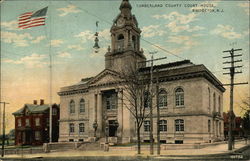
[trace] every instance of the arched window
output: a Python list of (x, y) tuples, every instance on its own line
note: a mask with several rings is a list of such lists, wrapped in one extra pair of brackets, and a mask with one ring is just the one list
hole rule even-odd
[(124, 38), (123, 34), (119, 34), (121, 35), (118, 35), (117, 40), (123, 40)]
[(74, 100), (71, 100), (70, 103), (70, 109), (69, 110), (71, 114), (74, 113), (75, 113), (75, 104)]
[(86, 112), (85, 111), (85, 100), (83, 99), (81, 99), (80, 102), (79, 112), (82, 113)]
[(214, 92), (213, 97), (213, 111), (216, 112), (216, 97)]
[(210, 88), (208, 88), (208, 109), (209, 113), (211, 109), (211, 101)]
[(167, 131), (167, 120), (159, 120), (159, 131)]
[(175, 131), (184, 131), (184, 120), (182, 119), (179, 119), (175, 120)]
[(69, 125), (69, 131), (70, 133), (74, 133), (75, 129), (74, 131), (74, 125), (75, 124), (71, 123)]
[(123, 34), (119, 34), (121, 35), (118, 35), (117, 40), (117, 49), (118, 51), (122, 51), (124, 48), (124, 38)]
[(83, 133), (85, 130), (84, 123), (79, 123), (79, 133)]
[(167, 105), (167, 92), (163, 89), (161, 89), (159, 93), (159, 107), (162, 108), (166, 107)]
[(175, 91), (175, 100), (176, 106), (184, 106), (184, 90), (181, 88), (177, 88)]

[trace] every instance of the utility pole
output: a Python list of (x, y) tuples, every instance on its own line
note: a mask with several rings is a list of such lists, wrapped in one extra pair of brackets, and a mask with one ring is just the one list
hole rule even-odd
[(156, 78), (156, 97), (157, 113), (157, 155), (160, 155), (160, 129), (159, 127), (160, 123), (159, 125), (160, 121), (160, 116), (159, 101), (159, 71), (160, 70), (156, 69), (156, 75), (157, 73)]
[(6, 104), (10, 104), (6, 102), (0, 102), (0, 104), (1, 104), (5, 105), (3, 107), (3, 119), (2, 126), (3, 130), (2, 141), (2, 152), (1, 156), (4, 157), (4, 151), (5, 137), (5, 108)]
[(222, 58), (229, 58), (232, 60), (228, 61), (222, 63), (225, 64), (230, 64), (230, 66), (229, 67), (225, 67), (222, 69), (228, 69), (231, 71), (228, 73), (222, 73), (225, 75), (230, 75), (230, 84), (224, 84), (224, 86), (226, 85), (230, 85), (230, 100), (229, 117), (229, 131), (228, 146), (228, 150), (232, 150), (233, 140), (233, 135), (232, 126), (234, 113), (233, 110), (233, 99), (234, 85), (238, 85), (247, 84), (249, 83), (234, 83), (234, 78), (235, 74), (239, 74), (243, 72), (241, 71), (237, 71), (234, 69), (238, 69), (242, 67), (243, 66), (237, 65), (236, 67), (235, 63), (242, 62), (242, 60), (240, 59), (236, 60), (233, 58), (242, 56), (242, 54), (239, 54), (235, 55), (234, 52), (236, 51), (240, 51), (243, 49), (234, 49), (232, 48), (231, 50), (223, 51), (223, 53), (230, 53), (230, 56), (226, 56)]
[(153, 63), (154, 59), (153, 58), (153, 54), (154, 54), (158, 53), (155, 51), (154, 52), (150, 52), (151, 56), (151, 61), (150, 76), (150, 154), (153, 155), (154, 153), (154, 148), (153, 144), (154, 146), (153, 133), (153, 103), (152, 105), (153, 97)]
[[(152, 52), (149, 52), (150, 55), (151, 53), (151, 60), (149, 60), (141, 62), (139, 63), (145, 63), (150, 62), (150, 111), (149, 115), (150, 119), (150, 153), (152, 156), (154, 152), (154, 148), (153, 144), (154, 146), (153, 133), (153, 106), (152, 102), (153, 98), (153, 72), (154, 68), (153, 70), (154, 65), (153, 62), (159, 60), (165, 59), (168, 57), (165, 57), (154, 59), (153, 54), (155, 54), (158, 52), (156, 51)], [(159, 127), (158, 124), (159, 123), (157, 120), (157, 131)], [(158, 105), (158, 102), (157, 103)]]

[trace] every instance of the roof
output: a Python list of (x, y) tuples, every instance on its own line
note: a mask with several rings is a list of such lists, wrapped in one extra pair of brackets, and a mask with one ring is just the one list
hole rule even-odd
[(41, 105), (29, 104), (25, 104), (24, 107), (13, 113), (13, 115), (16, 115), (23, 114), (25, 108), (26, 109), (30, 112), (28, 113), (43, 113), (47, 110), (49, 109), (49, 105), (47, 104)]
[[(201, 64), (198, 65), (194, 64), (189, 60), (182, 60), (184, 61), (180, 61), (169, 63), (158, 65), (153, 66), (154, 70), (152, 71), (157, 72), (158, 69), (159, 81), (161, 82), (172, 81), (180, 79), (186, 79), (198, 77), (202, 77), (206, 79), (210, 82), (217, 88), (224, 93), (225, 89), (222, 84), (205, 66)], [(59, 93), (57, 94), (61, 95), (66, 92), (67, 93), (71, 94), (78, 93), (83, 93), (88, 92), (88, 90), (92, 87), (91, 84), (97, 80), (106, 73), (113, 73), (114, 75), (118, 75), (120, 74), (116, 72), (109, 69), (104, 69), (104, 70), (94, 77), (83, 79), (78, 83), (70, 86), (62, 87)], [(148, 75), (150, 71), (150, 67), (143, 67), (138, 70), (143, 74)]]

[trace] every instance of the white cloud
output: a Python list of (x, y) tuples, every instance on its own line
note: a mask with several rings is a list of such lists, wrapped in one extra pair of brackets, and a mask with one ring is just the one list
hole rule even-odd
[(211, 34), (218, 35), (225, 38), (230, 39), (234, 39), (241, 38), (242, 36), (242, 34), (238, 33), (235, 32), (233, 27), (229, 25), (224, 25), (218, 24), (215, 29), (210, 32)]
[(74, 49), (78, 51), (83, 50), (85, 49), (80, 45), (69, 45), (68, 48), (70, 49)]
[[(107, 40), (110, 40), (111, 36), (110, 37), (111, 33), (110, 35), (110, 29), (105, 29), (99, 32), (100, 39), (101, 38), (103, 38)], [(92, 36), (92, 38), (93, 38), (93, 37)]]
[(170, 42), (175, 43), (180, 45), (181, 46), (177, 48), (173, 48), (170, 50), (174, 53), (180, 53), (190, 49), (193, 47), (198, 45), (199, 43), (197, 41), (193, 40), (191, 36), (186, 36), (181, 35), (177, 36), (169, 36), (167, 42)]
[(238, 6), (243, 8), (246, 14), (249, 15), (250, 10), (249, 9), (249, 2), (245, 2), (243, 3), (239, 3)]
[(20, 34), (19, 34), (11, 32), (5, 31), (1, 31), (1, 40), (6, 43), (12, 43), (16, 46), (25, 47), (25, 46), (29, 46), (29, 43), (28, 42), (34, 38), (28, 33)]
[(80, 12), (80, 9), (79, 11), (75, 5), (68, 5), (67, 7), (63, 8), (59, 8), (56, 10), (61, 11), (62, 11), (62, 13), (58, 15), (61, 16), (65, 16), (69, 14), (70, 13), (76, 13)]
[(29, 68), (39, 68), (43, 67), (49, 63), (45, 62), (42, 61), (48, 57), (45, 55), (40, 55), (36, 53), (31, 54), (33, 55), (27, 56), (26, 56), (18, 60), (6, 59), (5, 59), (2, 61), (6, 63), (17, 64), (22, 64)]
[(38, 43), (46, 38), (45, 36), (38, 36), (37, 38), (31, 41), (31, 43)]
[(190, 26), (189, 23), (197, 20), (197, 14), (193, 13), (187, 14), (188, 15), (177, 13), (179, 12), (170, 12), (172, 13), (161, 15), (157, 15), (151, 16), (157, 19), (159, 19), (161, 18), (169, 20), (169, 21), (166, 25), (167, 29), (168, 27), (171, 32), (179, 32), (186, 31), (191, 32), (200, 30), (204, 29), (204, 27), (198, 26)]
[(17, 20), (13, 20), (11, 21), (6, 22), (8, 21), (5, 22), (1, 22), (1, 27), (2, 27), (8, 30), (20, 30), (18, 27), (18, 21)]
[(58, 57), (63, 58), (71, 58), (71, 54), (67, 52), (59, 52), (57, 55)]
[(169, 36), (169, 40), (168, 38), (167, 42), (171, 42), (175, 43), (180, 44), (191, 39), (190, 38), (189, 36)]
[(144, 37), (148, 37), (161, 36), (167, 32), (164, 31), (159, 29), (160, 26), (158, 25), (151, 25), (147, 26), (144, 26), (142, 29), (142, 34)]
[(94, 40), (94, 33), (89, 30), (88, 30), (81, 32), (73, 37), (77, 37), (81, 38), (83, 43), (89, 40)]
[(64, 41), (59, 39), (57, 40), (51, 40), (51, 46), (55, 47), (59, 47), (60, 45), (64, 43)]
[(161, 15), (154, 15), (151, 17), (158, 19), (162, 18), (164, 19), (168, 19), (168, 20), (177, 22), (181, 24), (187, 24), (196, 20), (197, 20), (196, 18), (197, 14), (192, 13), (185, 15), (186, 14), (181, 14), (177, 12), (170, 12), (172, 13)]
[[(81, 42), (84, 43), (88, 41), (92, 41), (94, 42), (95, 37), (95, 33), (94, 31), (86, 30), (84, 31), (83, 31), (76, 35), (74, 35), (74, 37), (78, 37), (79, 38), (83, 41)], [(108, 41), (110, 42), (111, 37), (110, 34), (110, 29), (103, 29), (103, 30), (98, 32), (99, 42), (102, 42), (103, 44), (103, 40), (107, 42)]]

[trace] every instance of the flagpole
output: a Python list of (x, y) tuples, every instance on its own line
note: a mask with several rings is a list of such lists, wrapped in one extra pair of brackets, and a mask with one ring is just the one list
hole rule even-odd
[[(51, 13), (51, 9), (50, 7), (49, 11), (50, 26), (48, 27), (50, 28), (49, 35), (50, 39), (49, 54), (49, 72), (50, 76), (49, 81), (49, 94), (50, 98), (49, 103), (50, 110), (49, 111), (49, 124), (50, 122), (49, 129), (49, 141), (51, 144), (52, 140), (52, 61), (51, 46), (51, 20), (52, 18)], [(51, 0), (50, 2), (50, 6), (51, 6)]]

